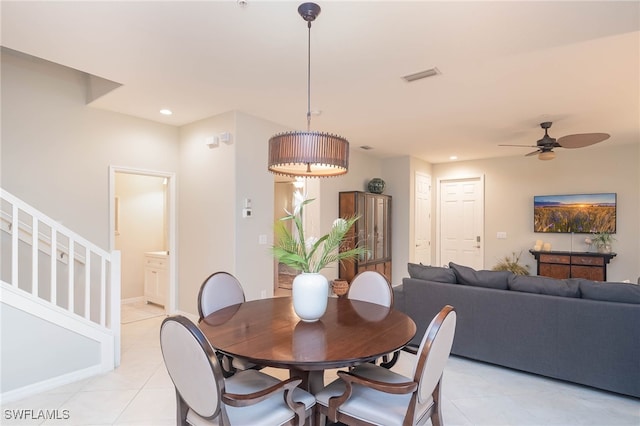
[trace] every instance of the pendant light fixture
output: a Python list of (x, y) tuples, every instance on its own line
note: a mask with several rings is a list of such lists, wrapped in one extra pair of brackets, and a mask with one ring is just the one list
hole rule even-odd
[(349, 143), (346, 139), (336, 135), (310, 130), (311, 114), (310, 100), (311, 24), (319, 14), (321, 10), (316, 3), (303, 3), (298, 8), (298, 12), (307, 23), (308, 31), (308, 76), (307, 93), (308, 97), (307, 126), (307, 131), (295, 131), (280, 133), (270, 138), (269, 145), (268, 169), (273, 173), (287, 176), (316, 177), (325, 177), (342, 175), (348, 172), (349, 152)]

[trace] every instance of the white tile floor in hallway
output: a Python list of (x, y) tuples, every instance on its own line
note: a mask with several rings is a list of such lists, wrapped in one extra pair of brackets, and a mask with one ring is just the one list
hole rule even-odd
[[(175, 403), (173, 386), (163, 365), (158, 338), (159, 326), (163, 318), (157, 317), (122, 325), (122, 365), (113, 372), (92, 378), (2, 406), (1, 425), (107, 425), (152, 426), (175, 425)], [(443, 412), (444, 424), (448, 426), (459, 425), (640, 425), (640, 400), (500, 368), (452, 356), (445, 371), (443, 392), (444, 396)], [(6, 410), (68, 410), (69, 420), (31, 421), (8, 419)], [(396, 368), (405, 373), (411, 366), (412, 356), (404, 353)], [(265, 369), (269, 373), (284, 378), (288, 374), (285, 370)]]
[(147, 303), (143, 301), (137, 301), (133, 303), (123, 303), (121, 306), (121, 323), (126, 324), (137, 321), (165, 315), (165, 310), (162, 306), (151, 303)]

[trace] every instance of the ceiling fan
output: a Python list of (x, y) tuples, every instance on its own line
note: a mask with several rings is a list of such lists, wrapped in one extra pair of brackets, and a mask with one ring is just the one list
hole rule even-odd
[(604, 141), (611, 136), (605, 133), (597, 133), (575, 134), (564, 136), (557, 140), (548, 135), (548, 130), (551, 126), (553, 122), (543, 122), (539, 125), (545, 132), (543, 137), (537, 141), (537, 145), (511, 145), (503, 144), (498, 146), (532, 147), (537, 148), (536, 150), (525, 155), (526, 156), (532, 156), (537, 154), (540, 160), (551, 160), (556, 157), (553, 149), (559, 147), (571, 149), (589, 146)]

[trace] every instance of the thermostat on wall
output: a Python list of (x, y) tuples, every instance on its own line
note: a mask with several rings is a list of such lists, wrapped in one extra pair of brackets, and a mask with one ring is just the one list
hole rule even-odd
[(242, 212), (242, 216), (243, 218), (247, 218), (252, 216), (251, 199), (249, 198), (244, 198), (243, 202), (244, 206)]

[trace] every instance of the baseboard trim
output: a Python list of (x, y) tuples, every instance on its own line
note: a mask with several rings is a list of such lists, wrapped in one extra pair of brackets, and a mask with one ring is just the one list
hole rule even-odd
[(35, 395), (39, 393), (51, 390), (64, 385), (95, 376), (102, 373), (100, 364), (86, 368), (38, 382), (0, 394), (0, 398), (3, 404)]

